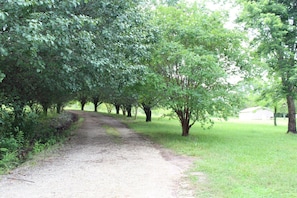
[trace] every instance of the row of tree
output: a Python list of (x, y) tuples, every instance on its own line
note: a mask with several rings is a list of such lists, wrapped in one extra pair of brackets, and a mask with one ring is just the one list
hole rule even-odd
[[(223, 12), (207, 10), (203, 4), (172, 1), (161, 2), (134, 0), (97, 1), (93, 0), (46, 0), (14, 1), (0, 0), (0, 89), (2, 108), (12, 109), (19, 124), (28, 105), (33, 112), (36, 104), (41, 105), (45, 115), (50, 107), (55, 106), (58, 112), (64, 104), (73, 99), (79, 100), (83, 106), (88, 101), (93, 101), (96, 112), (99, 104), (103, 102), (114, 104), (117, 109), (124, 108), (130, 116), (132, 105), (141, 105), (147, 116), (146, 121), (151, 121), (151, 109), (158, 105), (172, 109), (180, 120), (183, 136), (187, 136), (192, 125), (197, 121), (203, 125), (212, 123), (210, 118), (213, 116), (227, 118), (240, 103), (241, 97), (235, 84), (230, 81), (234, 76), (244, 77), (255, 67), (253, 59), (258, 58), (247, 47), (248, 42), (243, 29), (229, 29), (224, 26), (229, 17)], [(257, 42), (251, 47), (261, 52), (262, 58), (271, 67), (274, 75), (279, 74), (282, 80), (281, 85), (289, 105), (289, 132), (297, 132), (293, 127), (293, 109), (295, 82), (291, 73), (294, 69), (296, 33), (293, 8), (297, 6), (289, 2), (268, 1), (273, 3), (265, 9), (261, 7), (262, 16), (259, 20), (259, 7), (267, 1), (245, 1), (244, 11), (241, 20), (247, 28), (258, 28), (253, 38)], [(280, 18), (285, 12), (287, 17)], [(280, 12), (277, 8), (282, 8)], [(276, 36), (279, 40), (275, 41)]]

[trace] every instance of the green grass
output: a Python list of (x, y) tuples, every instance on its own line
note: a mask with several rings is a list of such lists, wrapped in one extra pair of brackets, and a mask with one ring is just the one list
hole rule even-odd
[(121, 141), (121, 136), (119, 132), (118, 130), (117, 132), (117, 129), (107, 125), (103, 125), (103, 129), (104, 128), (106, 133), (111, 136), (113, 141), (116, 143), (120, 143)]
[(280, 124), (276, 127), (272, 125), (272, 121), (266, 122), (241, 122), (235, 119), (227, 122), (217, 121), (213, 129), (207, 130), (202, 130), (197, 123), (191, 130), (189, 137), (182, 137), (180, 125), (177, 120), (169, 120), (165, 118), (159, 119), (154, 119), (152, 123), (145, 123), (143, 117), (140, 117), (136, 120), (126, 120), (126, 123), (133, 129), (149, 137), (155, 141), (165, 146), (174, 150), (178, 153), (196, 157), (197, 159), (190, 172), (201, 172), (206, 176), (206, 180), (200, 183), (197, 176), (189, 176), (197, 193), (197, 197), (225, 197), (227, 198), (250, 197), (254, 198), (259, 197), (275, 198), (284, 197), (297, 197), (297, 190), (296, 186), (297, 180), (297, 135), (286, 134), (286, 126), (284, 120), (279, 120)]

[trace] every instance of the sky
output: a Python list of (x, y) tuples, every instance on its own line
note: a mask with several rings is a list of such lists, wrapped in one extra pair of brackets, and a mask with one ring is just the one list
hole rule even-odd
[(223, 10), (228, 11), (229, 17), (229, 21), (226, 22), (225, 27), (231, 29), (235, 27), (236, 25), (234, 22), (237, 17), (238, 13), (239, 15), (240, 7), (238, 6), (234, 7), (234, 1), (232, 0), (219, 1), (219, 3), (215, 3), (211, 1), (203, 0), (186, 0), (187, 2), (191, 2), (191, 3), (195, 2), (199, 3), (203, 3), (211, 10), (215, 10), (213, 11), (219, 10)]

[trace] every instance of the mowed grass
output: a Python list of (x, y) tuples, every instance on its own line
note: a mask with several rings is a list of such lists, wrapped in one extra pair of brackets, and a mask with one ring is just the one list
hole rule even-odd
[(273, 198), (288, 197), (297, 197), (297, 136), (292, 134), (286, 134), (286, 122), (282, 118), (279, 122), (279, 126), (274, 127), (272, 121), (266, 122), (241, 122), (237, 120), (223, 121), (217, 121), (212, 129), (208, 130), (201, 129), (198, 124), (194, 125), (190, 132), (190, 137), (181, 137), (181, 129), (178, 121), (166, 118), (159, 119), (153, 118), (153, 122), (149, 123), (144, 122), (144, 118), (140, 117), (136, 120), (126, 120), (126, 122), (132, 129), (149, 137), (156, 142), (174, 150), (178, 153), (195, 157), (197, 160), (189, 172), (189, 176), (196, 191), (196, 197), (224, 197), (229, 198), (250, 197), (254, 198), (261, 197)]

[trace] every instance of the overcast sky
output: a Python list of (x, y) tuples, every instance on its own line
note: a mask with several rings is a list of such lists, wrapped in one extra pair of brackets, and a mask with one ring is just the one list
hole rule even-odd
[(227, 22), (226, 23), (226, 27), (230, 28), (234, 28), (235, 24), (234, 25), (234, 20), (236, 19), (240, 9), (239, 6), (235, 7), (234, 5), (234, 1), (232, 0), (225, 1), (221, 1), (218, 3), (213, 3), (212, 1), (202, 0), (187, 0), (185, 1), (192, 2), (203, 3), (211, 10), (223, 10), (228, 12), (230, 20)]

